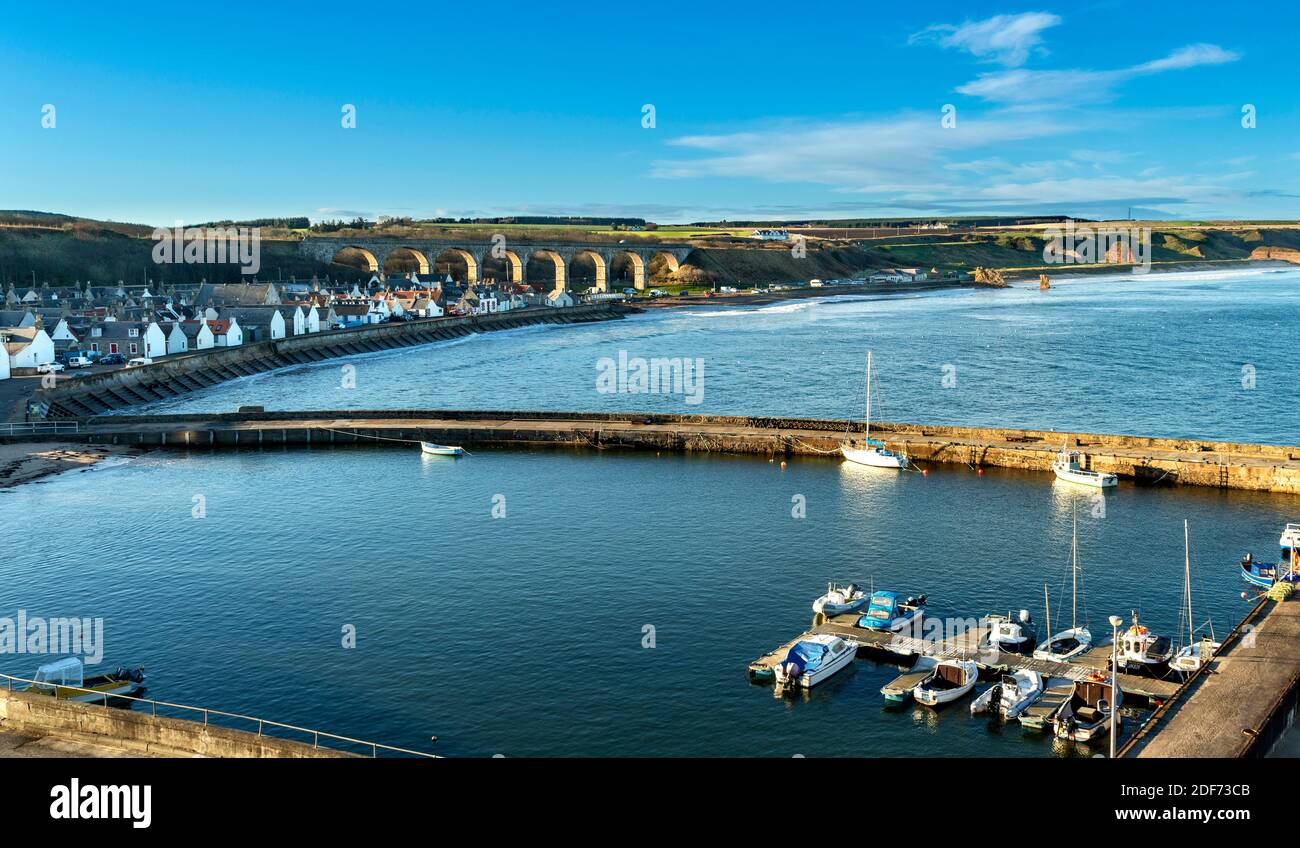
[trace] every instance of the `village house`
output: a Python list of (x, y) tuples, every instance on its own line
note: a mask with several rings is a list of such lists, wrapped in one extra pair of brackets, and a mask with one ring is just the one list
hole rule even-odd
[(372, 309), (368, 302), (359, 302), (350, 300), (336, 302), (331, 308), (339, 326), (343, 328), (349, 328), (361, 326), (370, 323), (368, 319)]
[(192, 351), (206, 350), (215, 347), (215, 337), (207, 321), (195, 320), (180, 322), (180, 327), (186, 336), (188, 349)]
[(6, 345), (8, 337), (5, 329), (0, 329), (0, 380), (9, 379), (11, 375), (10, 359)]
[(546, 301), (549, 306), (559, 308), (564, 308), (576, 306), (577, 302), (572, 294), (566, 290), (562, 290), (553, 292), (547, 296)]
[(53, 342), (43, 329), (34, 327), (8, 328), (0, 329), (0, 335), (4, 335), (4, 348), (10, 371), (21, 368), (33, 369), (40, 365), (48, 364), (55, 361), (55, 351)]
[(278, 305), (282, 300), (274, 283), (216, 284), (202, 284), (195, 296), (194, 305), (199, 308), (230, 306)]
[(256, 307), (223, 307), (220, 311), (221, 318), (235, 320), (249, 342), (256, 342), (283, 339), (286, 334), (286, 321), (277, 307), (260, 308)]
[(235, 347), (243, 344), (243, 331), (235, 317), (207, 321), (208, 325), (211, 329), (216, 347)]
[(156, 358), (166, 355), (167, 338), (160, 326), (154, 322), (138, 322), (110, 320), (91, 326), (88, 340), (90, 351), (101, 354), (120, 354), (130, 357), (140, 357)]
[(189, 340), (181, 325), (181, 322), (167, 322), (159, 324), (166, 337), (166, 351), (168, 355), (189, 352)]

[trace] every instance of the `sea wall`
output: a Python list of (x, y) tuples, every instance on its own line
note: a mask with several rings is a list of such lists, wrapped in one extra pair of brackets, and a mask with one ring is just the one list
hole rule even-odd
[[(310, 411), (199, 413), (182, 415), (98, 416), (67, 423), (76, 430), (21, 437), (131, 445), (227, 448), (281, 445), (394, 444), (393, 440), (424, 440), (454, 444), (509, 447), (551, 444), (601, 449), (622, 448), (665, 451), (837, 457), (846, 432), (860, 432), (860, 424), (828, 419), (652, 414), (582, 413), (505, 410), (314, 410)], [(885, 423), (873, 425), (872, 435), (909, 454), (915, 462), (1047, 471), (1063, 446), (1080, 452), (1088, 468), (1151, 484), (1177, 484), (1300, 494), (1300, 447), (1126, 435), (958, 426)]]
[(0, 689), (0, 728), (33, 736), (51, 736), (106, 746), (141, 755), (255, 758), (336, 758), (360, 755), (255, 733), (143, 712), (56, 699), (48, 696)]

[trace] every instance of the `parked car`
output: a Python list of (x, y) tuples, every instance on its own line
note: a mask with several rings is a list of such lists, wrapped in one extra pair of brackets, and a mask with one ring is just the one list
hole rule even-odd
[(690, 293), (689, 290), (682, 289), (684, 290), (680, 290), (677, 294), (679, 296), (689, 296)]
[(638, 290), (633, 287), (625, 287), (622, 291), (624, 295), (635, 296)]
[(127, 361), (125, 356), (120, 353), (110, 353), (102, 356), (98, 359), (98, 363), (104, 365), (124, 365)]
[(37, 373), (53, 373), (62, 372), (64, 369), (63, 363), (55, 362), (50, 363), (40, 364), (36, 366)]
[(93, 364), (90, 358), (81, 354), (66, 356), (65, 363), (68, 368), (82, 368), (91, 366)]
[(649, 293), (650, 298), (656, 298), (665, 296), (667, 293), (666, 291), (659, 289), (652, 289)]
[(126, 362), (127, 367), (136, 367), (150, 365), (154, 362), (150, 357), (134, 357)]

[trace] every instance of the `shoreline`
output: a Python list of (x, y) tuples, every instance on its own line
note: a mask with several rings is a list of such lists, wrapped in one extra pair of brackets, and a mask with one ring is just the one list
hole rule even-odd
[[(743, 306), (766, 305), (785, 301), (848, 295), (871, 296), (957, 289), (997, 289), (1002, 287), (964, 281), (947, 279), (908, 284), (871, 284), (793, 288), (781, 291), (756, 294), (740, 294), (709, 297), (695, 296), (678, 297), (668, 296), (654, 300), (634, 301), (629, 304), (643, 310), (707, 306)], [(1108, 275), (1125, 276), (1150, 276), (1179, 273), (1220, 273), (1226, 270), (1256, 270), (1300, 268), (1296, 263), (1273, 259), (1239, 260), (1234, 259), (1171, 263), (1152, 266), (1147, 274), (1134, 275), (1132, 265), (1053, 266), (1045, 268), (1002, 270), (1009, 288), (1015, 283), (1036, 282), (1040, 274), (1046, 273), (1051, 281), (1082, 279)]]
[(55, 475), (75, 470), (89, 471), (106, 460), (114, 457), (129, 458), (140, 455), (143, 451), (136, 447), (110, 444), (89, 445), (70, 442), (0, 442), (0, 490), (14, 488), (27, 483), (36, 482)]

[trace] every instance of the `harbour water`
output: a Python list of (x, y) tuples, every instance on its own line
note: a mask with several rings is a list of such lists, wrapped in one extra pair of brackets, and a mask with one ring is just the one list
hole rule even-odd
[[(248, 713), (404, 746), (458, 755), (849, 755), (1042, 756), (1092, 753), (968, 716), (965, 702), (943, 710), (887, 707), (877, 691), (898, 669), (864, 659), (805, 698), (783, 699), (746, 681), (746, 664), (808, 627), (811, 602), (831, 579), (930, 595), (931, 615), (965, 617), (1028, 608), (1043, 630), (1043, 585), (1050, 586), (1055, 626), (1068, 616), (1070, 524), (1078, 516), (1088, 622), (1100, 634), (1107, 616), (1137, 609), (1156, 632), (1176, 635), (1182, 583), (1182, 520), (1190, 519), (1197, 618), (1225, 632), (1246, 610), (1235, 562), (1247, 550), (1272, 557), (1282, 524), (1300, 517), (1300, 498), (1246, 492), (1122, 486), (1101, 498), (1036, 473), (939, 467), (926, 476), (847, 466), (832, 459), (796, 459), (786, 465), (753, 458), (572, 450), (482, 451), (458, 460), (423, 456), (413, 445), (209, 453), (153, 452), (127, 463), (0, 492), (0, 525), (25, 539), (0, 566), (0, 615), (103, 617), (107, 663), (144, 662), (153, 697)], [(678, 396), (604, 395), (594, 391), (595, 358), (618, 354), (705, 358), (705, 411), (846, 416), (861, 404), (861, 351), (877, 351), (889, 418), (1295, 442), (1293, 347), (1268, 342), (1296, 325), (1300, 273), (1065, 283), (1048, 292), (950, 292), (898, 299), (659, 313), (605, 325), (487, 335), (456, 344), (357, 358), (356, 389), (338, 389), (339, 364), (269, 374), (187, 397), (167, 409), (398, 407), (689, 410)], [(0, 655), (6, 673), (30, 674), (41, 658)], [(943, 364), (956, 363), (957, 387), (941, 388)], [(1255, 366), (1255, 388), (1241, 386), (1244, 364)], [(356, 648), (341, 647), (347, 625), (356, 627)], [(791, 515), (797, 495), (806, 503), (806, 518)]]
[[(240, 404), (262, 404), (268, 409), (332, 409), (445, 408), (690, 412), (846, 417), (862, 414), (864, 350), (874, 349), (881, 393), (876, 419), (926, 423), (1037, 428), (1294, 444), (1300, 441), (1293, 376), (1300, 372), (1300, 349), (1285, 340), (1300, 321), (1300, 270), (1266, 270), (1059, 280), (1049, 292), (1023, 285), (1012, 290), (951, 290), (902, 295), (801, 300), (762, 306), (656, 310), (629, 319), (574, 327), (546, 326), (475, 336), (436, 345), (367, 355), (259, 375), (145, 407), (154, 411), (232, 410)], [(701, 403), (688, 403), (687, 394), (603, 393), (597, 383), (601, 358), (617, 361), (622, 350), (630, 357), (690, 358), (704, 363)]]

